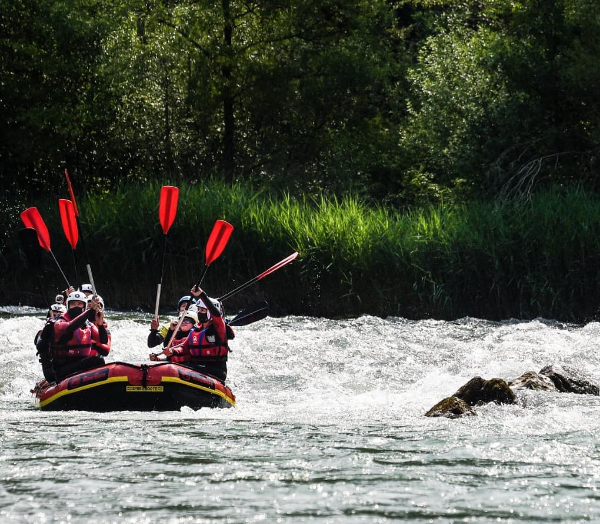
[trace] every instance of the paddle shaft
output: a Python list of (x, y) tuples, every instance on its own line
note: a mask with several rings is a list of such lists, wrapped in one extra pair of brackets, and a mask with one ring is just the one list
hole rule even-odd
[(60, 265), (53, 252), (50, 250), (49, 252), (53, 258), (57, 266), (67, 285), (67, 288), (71, 287), (69, 282)]
[(209, 265), (205, 265), (202, 275), (196, 283), (194, 287), (200, 287), (201, 284), (207, 272)]
[(89, 264), (86, 264), (86, 267), (88, 275), (94, 296), (95, 295), (97, 294), (96, 288), (92, 274), (91, 267)]
[(163, 281), (165, 262), (166, 255), (167, 249), (167, 239), (169, 235), (165, 234), (165, 238), (164, 245), (162, 260), (161, 269), (160, 282), (157, 286), (157, 291), (155, 307), (155, 318), (158, 318), (159, 305), (160, 301), (162, 285)]
[(171, 337), (167, 346), (163, 351), (169, 350), (172, 345), (175, 338), (175, 334), (177, 334), (178, 333), (184, 318), (185, 318), (185, 313), (187, 309), (179, 314), (182, 316), (180, 316), (179, 321)]
[(159, 304), (160, 300), (161, 291), (162, 283), (159, 283), (157, 286), (156, 304), (155, 307), (155, 313), (154, 317), (158, 319)]
[(74, 264), (75, 275), (76, 281), (79, 281), (79, 272), (78, 270), (76, 257), (75, 253), (75, 249), (72, 249), (73, 264)]
[(294, 252), (293, 254), (287, 257), (262, 273), (243, 284), (219, 298), (218, 300), (222, 301), (228, 298), (251, 285), (277, 270), (293, 261), (298, 256), (298, 252)]

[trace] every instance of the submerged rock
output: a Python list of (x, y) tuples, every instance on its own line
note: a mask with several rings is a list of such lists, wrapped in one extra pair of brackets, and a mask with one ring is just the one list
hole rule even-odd
[(527, 389), (531, 390), (565, 392), (600, 396), (600, 388), (580, 372), (572, 368), (555, 364), (544, 367), (539, 373), (528, 371), (508, 383), (502, 379), (498, 378), (486, 380), (481, 377), (475, 377), (460, 388), (453, 396), (445, 398), (430, 409), (424, 416), (437, 417), (458, 418), (462, 416), (477, 415), (470, 407), (494, 402), (500, 404), (513, 404), (517, 401), (514, 391)]
[(453, 396), (446, 398), (439, 402), (428, 411), (424, 416), (431, 417), (444, 417), (453, 419), (465, 416), (476, 416), (476, 414), (467, 403), (463, 400)]
[(533, 371), (528, 371), (519, 377), (508, 382), (508, 384), (513, 391), (526, 390), (524, 389), (543, 391), (558, 391), (553, 381), (548, 376), (537, 373)]
[(516, 398), (514, 393), (503, 379), (497, 378), (486, 380), (481, 377), (475, 377), (460, 388), (453, 396), (463, 400), (471, 406), (484, 404), (492, 402), (500, 404), (511, 404), (515, 403)]
[(429, 417), (437, 417), (458, 418), (464, 416), (472, 416), (477, 414), (471, 408), (471, 406), (480, 405), (492, 402), (500, 404), (511, 404), (515, 402), (516, 397), (505, 381), (501, 379), (497, 378), (486, 380), (480, 377), (475, 377), (460, 388), (453, 396), (445, 398), (430, 409), (425, 415)]
[(588, 394), (600, 396), (600, 388), (591, 382), (588, 378), (583, 376), (580, 372), (572, 368), (555, 364), (547, 366), (540, 370), (540, 374), (548, 377), (553, 383), (556, 388), (559, 392), (568, 392), (580, 394)]

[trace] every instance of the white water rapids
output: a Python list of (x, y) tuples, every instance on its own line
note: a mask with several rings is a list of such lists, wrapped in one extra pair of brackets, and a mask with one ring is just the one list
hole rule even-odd
[[(416, 522), (600, 522), (600, 397), (533, 391), (519, 394), (517, 405), (476, 407), (478, 416), (456, 420), (423, 417), (427, 410), (475, 376), (510, 379), (554, 362), (575, 367), (600, 385), (600, 323), (578, 326), (543, 320), (492, 322), (468, 318), (452, 322), (365, 317), (340, 321), (299, 317), (271, 318), (237, 329), (229, 364), (228, 383), (237, 397), (237, 408), (161, 413), (132, 413), (42, 412), (33, 407), (29, 391), (41, 374), (33, 345), (34, 334), (42, 325), (43, 312), (5, 306), (0, 313), (0, 522), (232, 523), (273, 522), (359, 523)], [(138, 362), (147, 358), (148, 314), (108, 312), (114, 347), (107, 360)]]

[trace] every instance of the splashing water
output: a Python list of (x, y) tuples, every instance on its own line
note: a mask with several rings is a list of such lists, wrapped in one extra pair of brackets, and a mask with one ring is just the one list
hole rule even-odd
[[(228, 383), (238, 398), (236, 409), (145, 413), (40, 412), (32, 405), (30, 389), (41, 376), (32, 338), (43, 323), (43, 312), (18, 308), (0, 309), (0, 391), (1, 445), (0, 522), (16, 522), (243, 523), (256, 522), (382, 523), (403, 520), (417, 522), (587, 522), (600, 520), (599, 477), (600, 397), (535, 391), (520, 393), (516, 406), (487, 405), (476, 409), (478, 416), (455, 420), (422, 416), (432, 406), (474, 377), (511, 379), (554, 362), (575, 367), (600, 384), (599, 323), (578, 326), (543, 320), (492, 322), (468, 318), (452, 322), (365, 317), (341, 321), (296, 317), (269, 319), (237, 329), (229, 364)], [(107, 360), (146, 361), (149, 315), (108, 312), (114, 347)]]

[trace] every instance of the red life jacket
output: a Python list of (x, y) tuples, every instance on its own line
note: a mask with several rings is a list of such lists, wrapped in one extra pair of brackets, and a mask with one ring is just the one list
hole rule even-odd
[(108, 339), (106, 343), (100, 342), (100, 336), (99, 329), (96, 328), (96, 330), (92, 332), (92, 349), (91, 356), (95, 356), (99, 355), (102, 356), (106, 356), (109, 354), (111, 347), (111, 334), (106, 322), (103, 323)]
[(190, 331), (188, 337), (180, 347), (180, 352), (177, 347), (173, 349), (178, 352), (171, 356), (171, 362), (201, 362), (205, 363), (212, 362), (225, 362), (227, 359), (229, 348), (226, 341), (222, 341), (214, 324), (205, 329)]
[(71, 333), (66, 332), (66, 327), (72, 319), (65, 316), (60, 316), (54, 324), (54, 339), (51, 348), (51, 353), (54, 365), (59, 366), (63, 365), (74, 360), (79, 360), (86, 357), (98, 354), (92, 347), (92, 336), (98, 341), (98, 335), (96, 327), (88, 322), (84, 328), (77, 328)]

